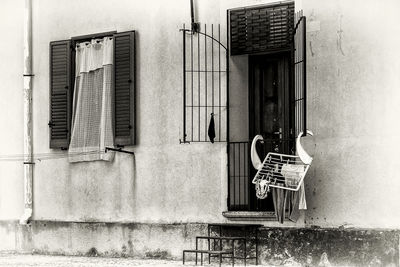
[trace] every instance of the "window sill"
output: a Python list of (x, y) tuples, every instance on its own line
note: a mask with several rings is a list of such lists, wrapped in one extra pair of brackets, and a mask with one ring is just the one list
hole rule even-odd
[(222, 215), (230, 220), (252, 220), (250, 221), (259, 220), (276, 221), (276, 217), (274, 212), (268, 212), (248, 211), (226, 211), (222, 212)]

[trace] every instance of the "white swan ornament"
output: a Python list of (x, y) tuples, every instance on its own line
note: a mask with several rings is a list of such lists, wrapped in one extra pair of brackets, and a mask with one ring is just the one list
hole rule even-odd
[[(251, 146), (251, 160), (252, 164), (255, 169), (259, 170), (262, 168), (263, 164), (259, 157), (259, 156), (256, 149), (256, 145), (257, 141), (261, 140), (262, 142), (263, 138), (261, 135), (256, 135), (253, 140)], [(304, 164), (310, 165), (313, 159), (310, 155), (306, 152), (301, 144), (300, 140), (304, 132), (300, 132), (297, 137), (296, 140), (296, 150), (298, 154), (299, 157)], [(311, 136), (313, 136), (313, 132), (311, 130), (307, 130), (307, 134)]]
[[(313, 159), (304, 149), (301, 144), (300, 140), (303, 134), (303, 132), (300, 132), (296, 140), (296, 149), (299, 157), (302, 161), (305, 164), (310, 165)], [(310, 130), (308, 130), (306, 131), (308, 135), (313, 136), (313, 132)]]
[(261, 140), (262, 142), (263, 138), (261, 135), (256, 135), (253, 140), (251, 146), (251, 160), (252, 164), (255, 169), (260, 170), (262, 167), (262, 162), (260, 159), (256, 150), (256, 145), (257, 141)]

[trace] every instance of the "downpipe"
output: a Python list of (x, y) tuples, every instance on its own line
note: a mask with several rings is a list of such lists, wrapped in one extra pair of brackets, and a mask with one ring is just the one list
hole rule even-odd
[(33, 185), (33, 168), (34, 164), (33, 160), (32, 137), (32, 80), (33, 76), (32, 71), (32, 0), (25, 0), (24, 15), (24, 35), (23, 39), (24, 49), (24, 70), (23, 74), (24, 92), (24, 161), (24, 213), (20, 219), (20, 224), (26, 225), (30, 223), (33, 211), (33, 200), (32, 196), (33, 190), (32, 183)]

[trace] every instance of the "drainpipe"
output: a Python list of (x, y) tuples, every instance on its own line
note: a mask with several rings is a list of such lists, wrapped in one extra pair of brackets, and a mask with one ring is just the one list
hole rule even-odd
[(33, 76), (32, 71), (32, 0), (25, 0), (24, 17), (24, 38), (23, 42), (24, 46), (24, 70), (23, 74), (24, 90), (24, 213), (20, 219), (20, 224), (28, 224), (32, 216), (32, 210), (33, 206), (32, 195), (33, 187), (32, 189), (33, 175), (33, 165), (32, 132), (32, 80)]

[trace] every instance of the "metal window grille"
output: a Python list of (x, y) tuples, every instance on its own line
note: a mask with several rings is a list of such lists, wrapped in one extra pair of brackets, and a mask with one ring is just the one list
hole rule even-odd
[(215, 142), (226, 142), (228, 139), (228, 101), (229, 59), (227, 49), (221, 42), (221, 35), (220, 24), (216, 27), (213, 25), (210, 26), (204, 25), (204, 32), (193, 32), (189, 29), (185, 29), (185, 25), (183, 25), (182, 31), (183, 53), (183, 131), (180, 143), (201, 142), (209, 142), (208, 132), (211, 116), (213, 113), (215, 125)]

